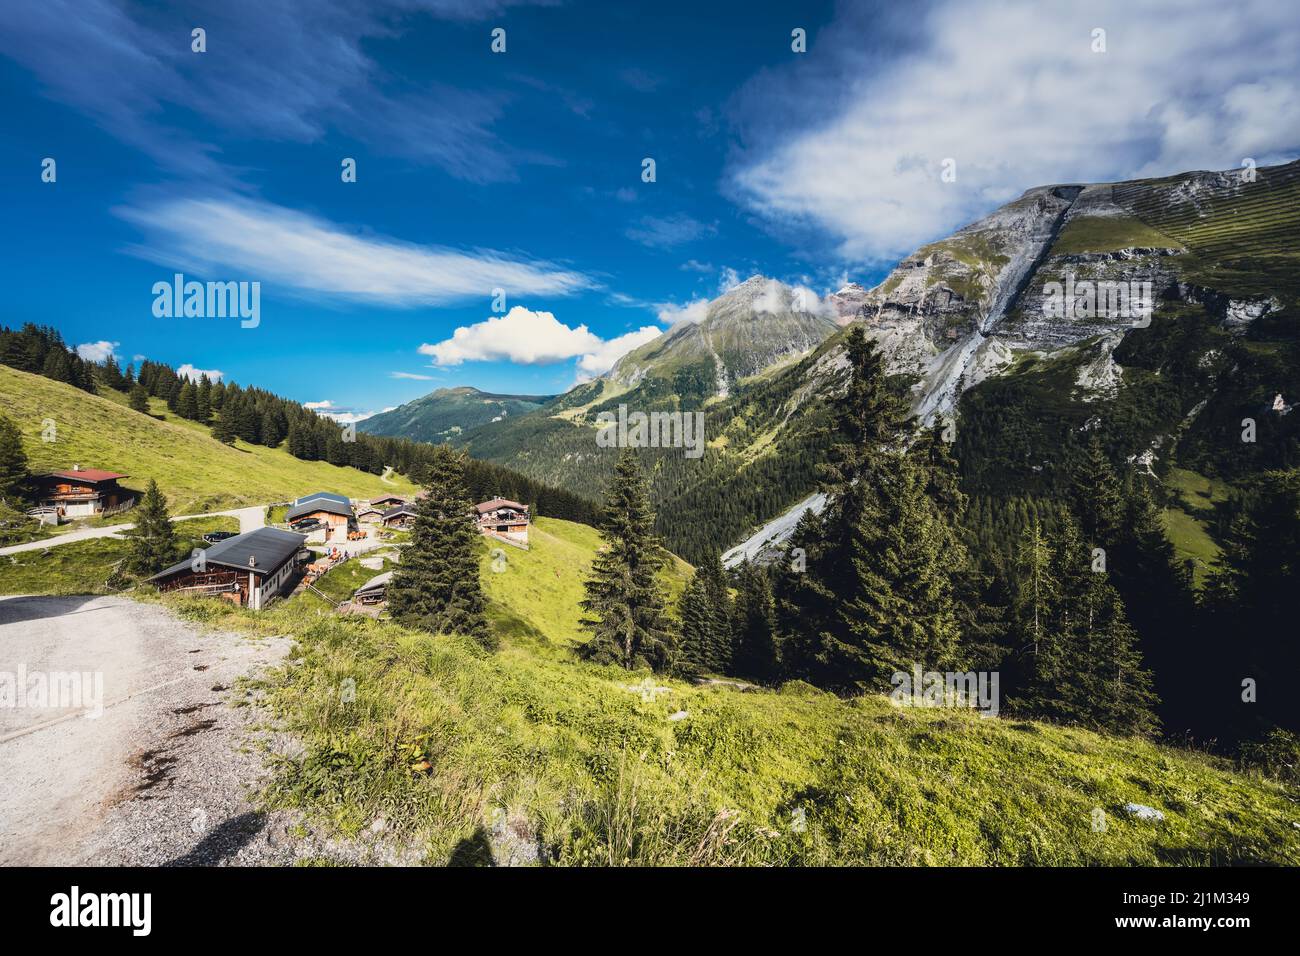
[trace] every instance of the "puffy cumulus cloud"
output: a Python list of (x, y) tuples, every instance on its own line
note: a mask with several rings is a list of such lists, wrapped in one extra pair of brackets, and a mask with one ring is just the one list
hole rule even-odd
[(657, 312), (657, 317), (660, 322), (671, 326), (682, 321), (694, 323), (701, 321), (706, 317), (709, 304), (709, 300), (698, 298), (681, 305), (670, 303), (665, 303), (660, 306)]
[(332, 400), (327, 399), (319, 401), (302, 403), (304, 408), (310, 410), (323, 417), (328, 418), (344, 425), (358, 422), (377, 414), (373, 411), (359, 412), (354, 409), (336, 405)]
[(94, 342), (82, 343), (75, 347), (76, 354), (84, 360), (103, 364), (110, 356), (115, 356), (115, 349), (122, 343), (114, 341), (101, 340)]
[(502, 288), (514, 295), (569, 295), (595, 286), (593, 281), (580, 273), (488, 250), (463, 251), (444, 247), (418, 245), (387, 237), (355, 234), (330, 222), (268, 203), (225, 196), (209, 198), (171, 199), (115, 210), (119, 215), (146, 231), (146, 242), (130, 247), (131, 253), (160, 264), (197, 273), (232, 272), (238, 277), (254, 278), (306, 297), (334, 297), (397, 307), (427, 306), (490, 296), (493, 289)]
[(514, 306), (504, 315), (491, 317), (481, 322), (457, 328), (450, 338), (437, 343), (420, 345), (418, 351), (433, 358), (436, 365), (458, 365), (466, 361), (507, 361), (523, 364), (553, 364), (593, 350), (601, 344), (601, 339), (584, 325), (572, 328), (561, 323), (551, 312), (530, 310), (522, 306)]
[(600, 347), (579, 357), (578, 363), (579, 381), (600, 375), (608, 371), (622, 357), (636, 348), (659, 337), (663, 333), (660, 328), (653, 326), (644, 326), (636, 330), (603, 342)]
[[(1023, 0), (941, 0), (896, 11), (845, 5), (833, 23), (811, 39), (819, 58), (755, 77), (736, 100), (747, 146), (727, 177), (738, 198), (783, 230), (829, 233), (848, 260), (889, 261), (984, 214), (1034, 185), (1165, 175), (1191, 169), (1234, 169), (1248, 156), (1261, 164), (1292, 160), (1300, 147), (1300, 21), (1291, 5), (1265, 0), (1243, 0), (1230, 10), (1211, 2), (1108, 0), (1072, 5)], [(1093, 30), (1105, 29), (1106, 52), (1094, 52)], [(955, 160), (956, 181), (942, 181), (944, 159)], [(792, 131), (788, 116), (804, 117)]]
[(178, 376), (197, 382), (205, 375), (212, 381), (215, 382), (223, 378), (224, 373), (220, 370), (212, 369), (201, 369), (196, 367), (189, 363), (185, 363), (177, 368), (176, 371)]
[(530, 310), (522, 306), (514, 306), (504, 316), (494, 316), (475, 324), (457, 328), (451, 337), (440, 342), (421, 345), (417, 351), (432, 358), (436, 366), (458, 365), (468, 361), (504, 361), (529, 365), (547, 365), (578, 358), (580, 371), (587, 374), (599, 374), (607, 370), (621, 355), (660, 334), (659, 328), (650, 325), (606, 341), (584, 326), (570, 327), (562, 323), (551, 312)]

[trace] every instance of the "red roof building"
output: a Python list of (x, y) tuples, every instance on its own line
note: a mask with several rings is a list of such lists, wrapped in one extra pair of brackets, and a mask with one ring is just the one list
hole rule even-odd
[(118, 481), (128, 475), (97, 469), (83, 469), (78, 465), (70, 470), (53, 472), (37, 477), (38, 499), (41, 506), (55, 508), (60, 518), (89, 517), (124, 509), (134, 503), (134, 494), (118, 485)]

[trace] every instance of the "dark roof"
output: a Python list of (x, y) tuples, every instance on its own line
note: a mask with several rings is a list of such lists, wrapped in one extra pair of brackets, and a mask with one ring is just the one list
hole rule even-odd
[(112, 481), (128, 477), (128, 475), (95, 469), (77, 469), (79, 470), (59, 471), (52, 472), (42, 477), (68, 479), (84, 481), (91, 483), (96, 483), (104, 481)]
[(338, 502), (328, 498), (310, 499), (302, 504), (296, 505), (287, 512), (285, 520), (291, 522), (301, 517), (319, 512), (326, 512), (339, 515), (351, 516), (352, 510), (349, 504)]
[(313, 500), (322, 499), (333, 501), (345, 505), (350, 505), (350, 500), (346, 497), (335, 493), (323, 492), (319, 492), (298, 498), (294, 501), (294, 505), (300, 505)]
[(385, 519), (396, 516), (403, 513), (412, 515), (416, 515), (415, 509), (406, 505), (400, 505), (383, 511), (383, 518)]
[(406, 499), (402, 496), (390, 494), (371, 499), (369, 503), (375, 505), (380, 503), (392, 501), (401, 504), (406, 503)]
[(501, 508), (510, 508), (521, 511), (526, 511), (528, 507), (517, 502), (498, 497), (482, 503), (475, 505), (476, 511), (481, 514)]
[(360, 587), (353, 593), (359, 594), (370, 591), (385, 588), (391, 579), (393, 572), (387, 571), (373, 577)]
[[(265, 576), (272, 574), (297, 554), (306, 538), (302, 535), (268, 527), (263, 527), (216, 543), (204, 550), (203, 554), (207, 564), (244, 570), (254, 570)], [(155, 580), (190, 567), (192, 559), (186, 559), (148, 579)], [(250, 565), (250, 558), (256, 562)]]

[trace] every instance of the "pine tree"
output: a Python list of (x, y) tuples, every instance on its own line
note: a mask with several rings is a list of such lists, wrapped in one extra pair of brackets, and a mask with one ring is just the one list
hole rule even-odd
[(626, 448), (618, 459), (603, 511), (601, 530), (603, 546), (594, 559), (582, 606), (586, 614), (581, 623), (593, 635), (582, 650), (583, 656), (598, 662), (617, 664), (629, 669), (644, 666), (662, 670), (672, 663), (674, 642), (664, 592), (657, 576), (667, 557), (653, 531), (654, 523), (646, 483), (641, 475), (635, 450)]
[(219, 441), (232, 446), (236, 440), (238, 423), (237, 410), (234, 402), (227, 400), (223, 405), (217, 418), (212, 427), (212, 436)]
[(7, 417), (0, 415), (0, 497), (7, 501), (17, 495), (27, 475), (27, 460), (20, 431)]
[(1083, 533), (1095, 546), (1110, 550), (1117, 546), (1123, 521), (1124, 500), (1120, 481), (1098, 437), (1094, 433), (1087, 447), (1082, 468), (1076, 472), (1073, 488), (1073, 498)]
[(387, 587), (389, 612), (401, 623), (436, 633), (466, 635), (489, 647), (494, 645), (487, 623), (479, 573), (480, 537), (473, 518), (472, 505), (465, 487), (463, 455), (439, 447), (424, 496), (417, 503), (410, 545), (403, 551), (403, 559)]
[(701, 575), (697, 572), (689, 580), (679, 601), (678, 609), (681, 621), (678, 668), (683, 674), (700, 675), (714, 671), (711, 642), (712, 621), (706, 588)]
[(130, 548), (127, 564), (128, 569), (140, 574), (152, 574), (170, 565), (176, 558), (176, 544), (174, 531), (168, 511), (166, 499), (160, 491), (155, 481), (151, 479), (139, 506), (136, 510), (134, 528), (128, 533)]
[(147, 414), (149, 412), (148, 395), (144, 387), (137, 382), (131, 388), (128, 401), (129, 407), (136, 411)]
[[(829, 501), (821, 519), (807, 519), (795, 535), (808, 553), (807, 572), (783, 575), (778, 604), (783, 647), (788, 647), (793, 674), (838, 691), (888, 688), (891, 674), (920, 664), (927, 669), (941, 669), (957, 660), (958, 629), (952, 579), (966, 564), (966, 553), (953, 527), (930, 492), (949, 480), (933, 472), (923, 456), (898, 452), (907, 421), (903, 400), (889, 388), (880, 351), (855, 327), (846, 339), (845, 348), (851, 372), (846, 395), (840, 405), (822, 487)], [(814, 556), (808, 542), (817, 539)]]
[(1014, 701), (1017, 709), (1024, 714), (1121, 733), (1150, 734), (1159, 726), (1153, 711), (1158, 702), (1149, 672), (1143, 666), (1135, 632), (1128, 622), (1120, 596), (1104, 570), (1099, 570), (1077, 522), (1067, 514), (1049, 537), (1035, 524), (1023, 543), (1020, 558), (1022, 577), (1018, 608), (1021, 628), (1031, 640), (1024, 693)]
[(762, 682), (774, 680), (779, 672), (779, 653), (775, 635), (774, 605), (771, 585), (767, 574), (760, 568), (746, 561), (738, 571), (738, 593), (734, 604), (735, 672), (741, 676)]
[(193, 383), (187, 379), (183, 384), (178, 395), (176, 411), (180, 416), (189, 420), (195, 420), (198, 416), (197, 396), (196, 389)]

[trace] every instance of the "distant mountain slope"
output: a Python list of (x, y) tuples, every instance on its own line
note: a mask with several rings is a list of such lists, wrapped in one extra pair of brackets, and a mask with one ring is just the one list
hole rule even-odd
[[(105, 389), (105, 395), (94, 395), (44, 377), (0, 366), (0, 408), (20, 429), (32, 473), (83, 465), (127, 473), (124, 485), (143, 491), (150, 478), (157, 480), (173, 514), (194, 513), (289, 499), (312, 491), (329, 490), (356, 497), (413, 491), (415, 486), (395, 475), (387, 483), (377, 476), (353, 468), (297, 459), (282, 448), (273, 449), (238, 441), (230, 447), (212, 438), (208, 427), (168, 414), (164, 402), (153, 400), (151, 416), (131, 410), (120, 393)], [(42, 440), (43, 421), (53, 420), (55, 441)]]
[(482, 425), (535, 411), (551, 400), (552, 396), (507, 395), (487, 393), (471, 387), (457, 387), (440, 389), (386, 412), (380, 413), (357, 423), (358, 431), (381, 436), (408, 438), (412, 440), (439, 443)]
[[(624, 404), (635, 410), (703, 409), (709, 445), (702, 459), (685, 461), (680, 451), (646, 450), (662, 534), (682, 556), (696, 561), (706, 548), (781, 535), (811, 501), (831, 408), (843, 384), (842, 324), (859, 323), (884, 350), (891, 370), (910, 383), (913, 410), (927, 422), (956, 417), (959, 454), (969, 490), (996, 496), (1060, 493), (1059, 480), (1090, 434), (1100, 427), (1109, 447), (1163, 475), (1174, 459), (1206, 476), (1229, 477), (1300, 460), (1300, 415), (1267, 412), (1278, 393), (1286, 406), (1300, 397), (1297, 302), (1300, 285), (1300, 163), (1258, 169), (1253, 183), (1234, 170), (1110, 184), (1067, 184), (1036, 187), (986, 217), (909, 255), (873, 290), (849, 283), (810, 314), (795, 308), (795, 291), (757, 276), (710, 304), (704, 322), (680, 326), (622, 358), (608, 375), (574, 389), (528, 415), (481, 427), (458, 438), (473, 454), (593, 497), (600, 493), (614, 457), (595, 445), (595, 416)], [(1044, 310), (1048, 282), (1150, 282), (1154, 309), (1149, 326), (1124, 316), (1049, 317)], [(1245, 447), (1226, 439), (1248, 414), (1260, 421), (1260, 441)]]

